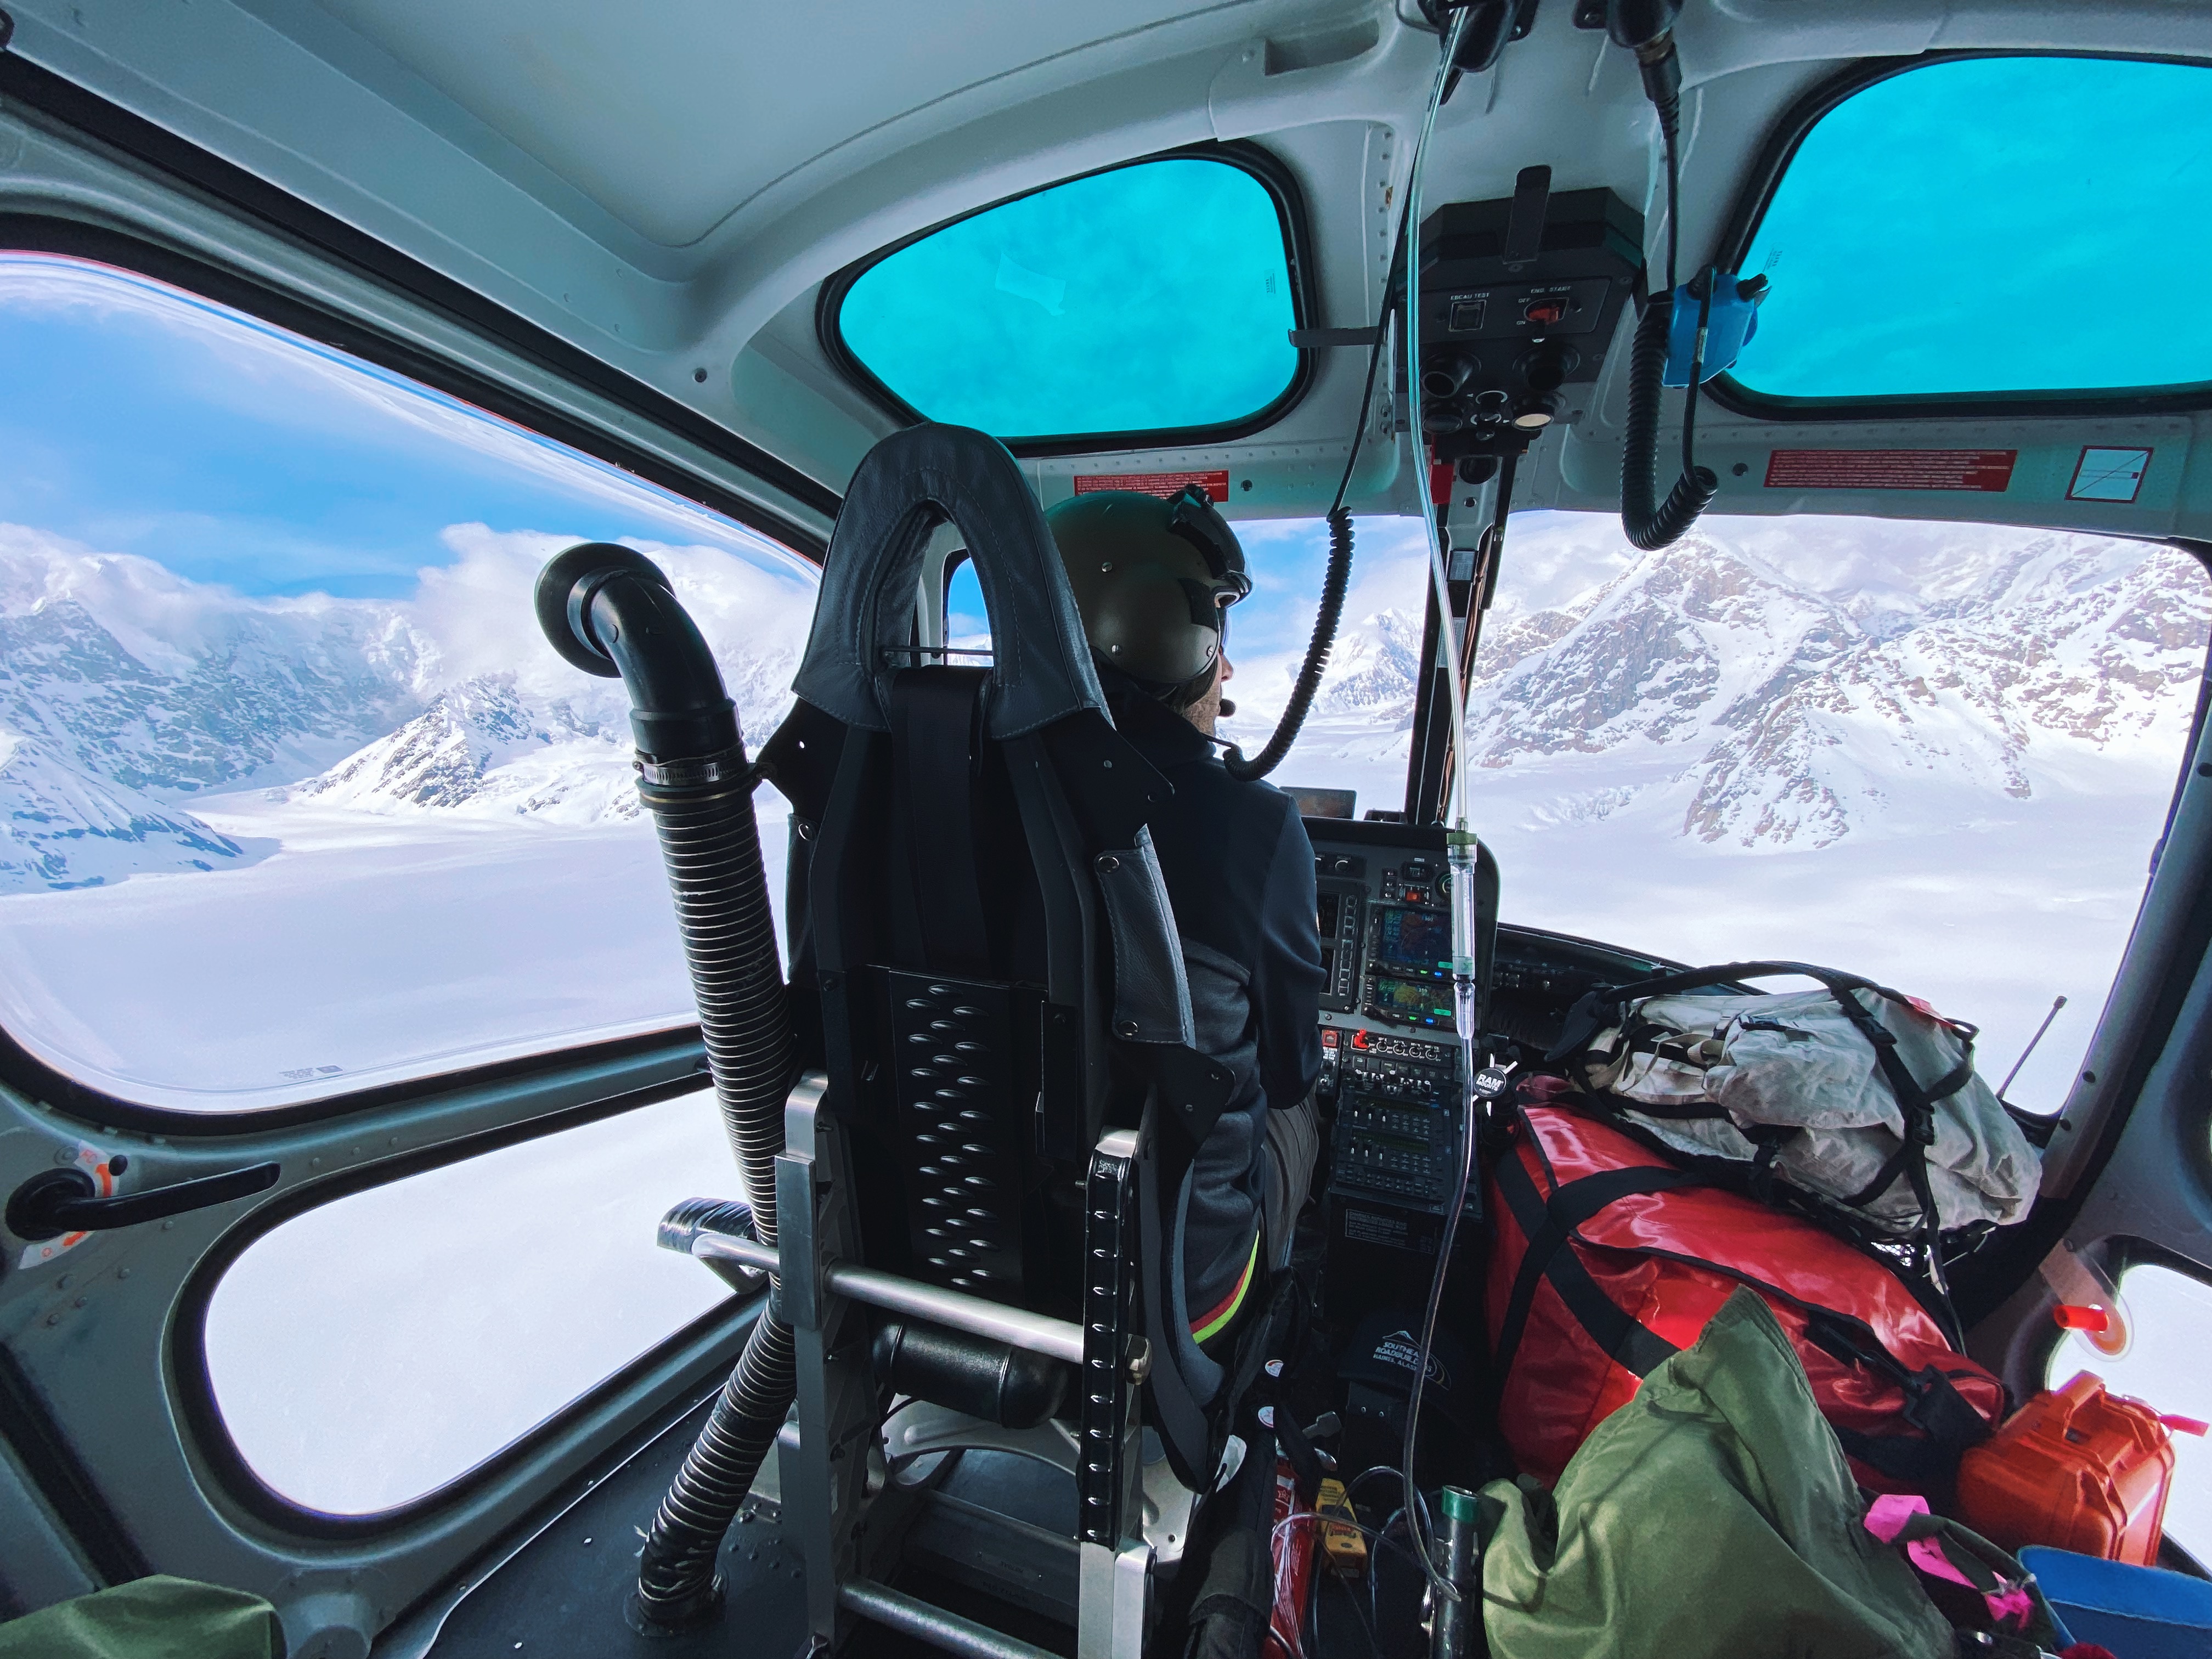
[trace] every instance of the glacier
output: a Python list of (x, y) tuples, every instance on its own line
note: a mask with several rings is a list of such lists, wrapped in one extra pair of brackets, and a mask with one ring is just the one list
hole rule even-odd
[[(409, 601), (244, 598), (19, 527), (0, 526), (0, 1019), (52, 1062), (131, 1097), (203, 1109), (313, 1096), (483, 1059), (685, 1022), (689, 1001), (650, 826), (639, 810), (620, 684), (576, 674), (537, 638), (529, 584), (562, 537), (459, 525)], [(1983, 1025), (2000, 1063), (2062, 989), (2070, 1004), (2017, 1092), (2054, 1105), (2126, 938), (2192, 710), (2212, 605), (2202, 571), (2174, 550), (2091, 536), (1975, 526), (1711, 519), (1673, 549), (1636, 555), (1609, 519), (1530, 513), (1516, 517), (1470, 692), (1470, 817), (1504, 865), (1505, 917), (1686, 958), (1812, 957), (1884, 978)], [(1344, 632), (1304, 735), (1278, 778), (1357, 788), (1365, 806), (1399, 805), (1418, 673), (1422, 561), (1402, 528), (1367, 526)], [(654, 548), (708, 636), (756, 743), (780, 720), (811, 617), (811, 588), (718, 550)], [(1256, 747), (1279, 708), (1311, 616), (1290, 605), (1270, 630), (1237, 624), (1235, 737)], [(759, 793), (768, 859), (781, 869), (784, 804)], [(1255, 569), (1269, 581), (1269, 539), (1254, 536)]]
[[(0, 526), (0, 1023), (51, 1062), (113, 1092), (190, 1111), (279, 1104), (688, 1021), (690, 999), (654, 838), (637, 804), (621, 689), (575, 674), (537, 640), (528, 584), (562, 538), (462, 526), (411, 601), (243, 599), (130, 560)], [(1473, 687), (1471, 815), (1504, 866), (1506, 917), (1694, 960), (1793, 955), (1866, 970), (1984, 1025), (1984, 1055), (2004, 1065), (2060, 988), (2073, 999), (2014, 1097), (2055, 1106), (2124, 945), (2188, 730), (2212, 608), (2202, 572), (2172, 550), (2082, 536), (1959, 526), (1710, 520), (1676, 549), (1638, 556), (1608, 520), (1536, 513), (1516, 518)], [(225, 1279), (209, 1315), (210, 1359), (226, 1420), (255, 1468), (284, 1492), (342, 1513), (400, 1502), (481, 1459), (718, 1299), (718, 1285), (650, 1246), (651, 1218), (675, 1196), (737, 1190), (710, 1097), (695, 1095), (365, 1193), (297, 1218), (256, 1243)], [(1423, 573), (1410, 537), (1367, 525), (1344, 637), (1284, 781), (1357, 786), (1364, 805), (1399, 804), (1418, 678)], [(654, 549), (703, 625), (756, 743), (781, 716), (809, 620), (811, 592), (710, 550)], [(1310, 611), (1265, 630), (1238, 623), (1234, 735), (1255, 748), (1286, 690)], [(516, 1202), (574, 1217), (555, 1259), (503, 1250), (495, 1218)], [(787, 828), (780, 797), (757, 796), (772, 893), (781, 891)], [(478, 1265), (424, 1301), (423, 1275), (459, 1252)]]

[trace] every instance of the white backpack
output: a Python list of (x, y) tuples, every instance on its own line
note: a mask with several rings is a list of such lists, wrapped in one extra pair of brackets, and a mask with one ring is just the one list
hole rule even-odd
[[(1731, 1166), (1760, 1197), (1779, 1181), (1895, 1237), (1923, 1233), (1935, 1279), (1942, 1284), (1934, 1234), (1978, 1223), (2008, 1224), (2027, 1214), (2040, 1182), (2039, 1154), (1972, 1066), (1974, 1027), (1942, 1017), (1926, 1005), (1854, 976), (1800, 963), (1760, 962), (1690, 970), (1594, 992), (1577, 1003), (1550, 1059), (1627, 1124), (1693, 1164)], [(1777, 994), (1685, 994), (1782, 973), (1814, 977), (1826, 989)]]

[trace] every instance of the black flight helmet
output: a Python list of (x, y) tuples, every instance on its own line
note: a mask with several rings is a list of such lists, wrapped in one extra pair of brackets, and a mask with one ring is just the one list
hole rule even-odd
[(1127, 675), (1155, 698), (1180, 709), (1200, 699), (1212, 684), (1226, 632), (1226, 608), (1251, 591), (1243, 550), (1233, 531), (1203, 489), (1193, 484), (1170, 499), (1128, 490), (1080, 494), (1051, 509), (1046, 516), (1066, 568), (1091, 648), (1098, 661)]

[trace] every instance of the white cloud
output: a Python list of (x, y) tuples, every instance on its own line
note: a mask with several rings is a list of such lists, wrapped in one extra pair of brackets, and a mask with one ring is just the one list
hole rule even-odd
[[(307, 648), (345, 636), (374, 651), (418, 699), (476, 674), (511, 672), (531, 692), (617, 711), (623, 706), (619, 684), (583, 675), (554, 653), (537, 624), (532, 599), (537, 575), (548, 559), (580, 538), (575, 535), (530, 530), (498, 532), (479, 524), (449, 526), (441, 538), (454, 555), (453, 563), (421, 568), (413, 595), (398, 600), (241, 595), (225, 585), (191, 581), (137, 555), (103, 552), (35, 527), (0, 523), (0, 615), (21, 616), (63, 599), (80, 604), (137, 659), (159, 674), (182, 676), (235, 638), (240, 624), (259, 624)], [(661, 565), (720, 659), (771, 657), (802, 647), (814, 600), (811, 568), (763, 543), (758, 549), (636, 541), (632, 544)]]
[[(481, 673), (514, 672), (519, 686), (536, 695), (567, 698), (580, 706), (621, 698), (619, 686), (584, 675), (557, 656), (539, 630), (532, 600), (538, 574), (548, 560), (579, 538), (534, 531), (499, 532), (473, 524), (449, 526), (441, 538), (456, 556), (453, 564), (422, 569), (416, 594), (404, 606), (433, 653), (426, 678), (441, 686)], [(759, 561), (712, 544), (673, 545), (636, 539), (629, 543), (659, 564), (719, 657), (737, 649), (756, 658), (803, 647), (816, 589), (805, 566)]]

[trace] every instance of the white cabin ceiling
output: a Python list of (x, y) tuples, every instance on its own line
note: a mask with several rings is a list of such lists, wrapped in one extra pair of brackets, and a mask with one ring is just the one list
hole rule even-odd
[[(811, 337), (811, 298), (825, 276), (905, 234), (1023, 190), (1179, 144), (1245, 138), (1276, 153), (1306, 196), (1321, 325), (1350, 326), (1371, 319), (1386, 227), (1437, 49), (1411, 0), (1094, 0), (1086, 4), (927, 0), (802, 7), (678, 0), (623, 9), (551, 0), (14, 0), (14, 52), (358, 228), (836, 488), (890, 419), (842, 382)], [(2137, 0), (2088, 7), (2057, 1), (1690, 0), (1677, 33), (1686, 74), (1685, 259), (1715, 238), (1778, 118), (1800, 94), (1856, 59), (1971, 47), (2054, 48), (2212, 56), (2212, 9), (2191, 0)], [(1522, 166), (1550, 163), (1556, 189), (1610, 185), (1658, 228), (1651, 120), (1629, 58), (1574, 22), (1575, 0), (1542, 0), (1532, 33), (1459, 92), (1439, 120), (1429, 202), (1503, 196)], [(1306, 399), (1239, 451), (1276, 480), (1244, 505), (1252, 511), (1318, 511), (1304, 480), (1340, 466), (1359, 386), (1356, 352), (1328, 352)], [(1609, 418), (1552, 445), (1541, 488), (1559, 501), (1589, 493), (1608, 471)]]

